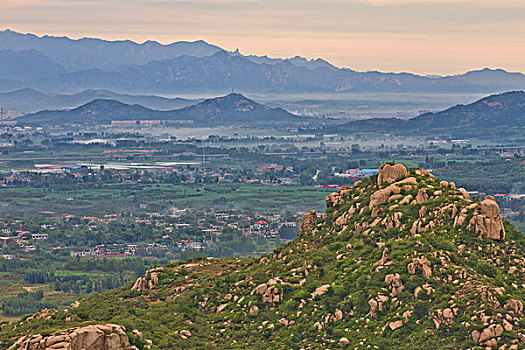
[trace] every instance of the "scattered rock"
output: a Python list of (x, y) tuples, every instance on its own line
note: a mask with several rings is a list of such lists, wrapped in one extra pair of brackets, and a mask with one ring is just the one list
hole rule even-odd
[(191, 332), (188, 330), (182, 330), (179, 332), (179, 336), (183, 339), (186, 339), (192, 336)]
[(505, 306), (506, 309), (511, 310), (513, 311), (515, 315), (517, 315), (521, 314), (524, 308), (523, 302), (519, 300), (518, 300), (510, 299)]
[(385, 203), (388, 201), (392, 194), (399, 194), (401, 190), (400, 189), (396, 184), (392, 184), (387, 187), (383, 189), (380, 189), (373, 193), (370, 198), (369, 207), (372, 208), (376, 207), (381, 204)]
[(249, 314), (252, 316), (257, 316), (259, 313), (259, 307), (256, 305), (252, 305), (249, 311)]
[(334, 313), (335, 318), (338, 320), (342, 320), (343, 318), (343, 312), (341, 310), (337, 309), (336, 309)]
[(388, 260), (389, 252), (390, 254), (390, 250), (387, 246), (383, 251), (381, 259), (375, 263), (374, 262), (374, 266), (378, 266), (376, 265), (382, 266), (386, 264), (387, 264)]
[(350, 343), (350, 341), (345, 337), (343, 337), (339, 340), (338, 345), (338, 346), (343, 347), (347, 347)]
[(222, 304), (218, 306), (216, 311), (217, 313), (222, 311), (230, 304), (228, 303), (224, 303), (226, 304)]
[(390, 322), (388, 325), (391, 330), (394, 330), (399, 328), (403, 326), (403, 321), (401, 320), (396, 320), (398, 321)]
[(466, 189), (462, 188), (459, 188), (458, 190), (465, 199), (470, 199), (470, 196)]
[(504, 329), (501, 325), (497, 324), (492, 324), (483, 330), (480, 335), (478, 341), (480, 343), (482, 343), (490, 339), (498, 337), (503, 333)]
[(282, 290), (275, 286), (271, 286), (263, 293), (262, 297), (262, 301), (263, 303), (267, 303), (269, 304), (281, 301), (283, 298), (283, 294)]
[(412, 275), (416, 273), (416, 268), (421, 268), (423, 276), (428, 279), (429, 278), (430, 278), (432, 274), (432, 270), (430, 261), (425, 257), (421, 257), (423, 258), (413, 258), (411, 263), (408, 264), (407, 267), (408, 272)]
[(398, 273), (394, 274), (390, 274), (385, 276), (385, 283), (386, 283), (390, 286), (392, 291), (391, 295), (394, 296), (402, 292), (405, 288), (402, 282)]
[(312, 298), (315, 298), (316, 296), (325, 294), (327, 290), (328, 290), (330, 286), (328, 283), (317, 288), (316, 289), (312, 294)]

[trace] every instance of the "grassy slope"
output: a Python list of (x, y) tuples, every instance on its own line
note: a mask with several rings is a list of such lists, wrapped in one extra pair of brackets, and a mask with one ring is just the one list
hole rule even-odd
[[(18, 325), (16, 329), (5, 327), (0, 338), (4, 347), (21, 334), (43, 332), (89, 323), (111, 322), (124, 325), (129, 329), (139, 329), (160, 349), (212, 347), (246, 349), (284, 348), (288, 349), (336, 347), (339, 339), (344, 336), (350, 340), (351, 348), (418, 349), (432, 345), (433, 349), (469, 348), (476, 345), (470, 336), (472, 331), (485, 328), (481, 319), (485, 314), (491, 322), (501, 324), (506, 302), (511, 299), (525, 300), (523, 265), (525, 250), (525, 236), (506, 223), (507, 237), (503, 242), (480, 238), (465, 224), (453, 228), (449, 209), (435, 216), (431, 213), (449, 204), (468, 205), (452, 187), (442, 187), (443, 194), (435, 196), (423, 204), (401, 205), (394, 211), (404, 212), (401, 221), (405, 228), (386, 228), (381, 224), (369, 230), (361, 231), (355, 225), (374, 221), (368, 208), (369, 197), (377, 188), (372, 177), (346, 192), (343, 203), (327, 209), (325, 217), (318, 220), (316, 232), (310, 231), (260, 259), (223, 259), (203, 260), (165, 267), (155, 288), (139, 293), (127, 285), (115, 291), (93, 296), (65, 314), (57, 313), (52, 320), (35, 320)], [(283, 292), (284, 300), (269, 305), (262, 302), (260, 295), (252, 292), (257, 285), (268, 282), (274, 277), (284, 281), (275, 286)], [(427, 207), (426, 222), (434, 221), (438, 223), (434, 229), (414, 235), (408, 232), (423, 205)], [(432, 265), (432, 276), (426, 279), (419, 270), (411, 276), (406, 269), (413, 257), (427, 257)], [(413, 190), (403, 190), (402, 194), (416, 194), (419, 188), (435, 189), (440, 186), (439, 181), (428, 176), (416, 176), (419, 182)], [(497, 344), (509, 344), (525, 326), (525, 320), (522, 316), (513, 325), (513, 331), (504, 331)], [(384, 276), (399, 273), (405, 289), (393, 297)], [(446, 308), (457, 309), (450, 323), (443, 323), (437, 330), (433, 320), (438, 311)], [(354, 214), (343, 228), (333, 222), (359, 202), (364, 212)], [(368, 301), (379, 295), (388, 296), (381, 309), (372, 316)], [(380, 268), (376, 263), (382, 258), (383, 244), (390, 249), (389, 265)], [(323, 295), (312, 297), (312, 292), (326, 283), (330, 286)], [(177, 333), (184, 328), (190, 330), (193, 336), (183, 341)], [(434, 290), (414, 295), (416, 288), (426, 284)], [(380, 217), (391, 214), (389, 203), (381, 205)], [(403, 326), (393, 331), (387, 325), (396, 320), (403, 320)], [(249, 316), (249, 308), (256, 304), (261, 311), (257, 316)], [(518, 271), (512, 274), (507, 273), (510, 266), (518, 266)], [(334, 318), (338, 309), (344, 314), (341, 320)], [(496, 287), (505, 287), (505, 292), (500, 295)], [(324, 323), (318, 332), (316, 322)], [(483, 298), (480, 289), (489, 292)], [(141, 340), (133, 339), (140, 348)]]

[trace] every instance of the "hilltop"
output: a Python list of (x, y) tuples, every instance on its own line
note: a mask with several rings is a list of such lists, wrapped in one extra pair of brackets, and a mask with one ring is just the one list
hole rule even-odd
[(66, 111), (62, 110), (42, 111), (17, 118), (17, 123), (24, 125), (50, 125), (73, 124), (107, 124), (113, 121), (131, 120), (135, 121), (146, 120), (155, 120), (168, 122), (177, 121), (189, 121), (196, 125), (219, 125), (223, 126), (234, 125), (266, 125), (275, 126), (280, 124), (287, 125), (308, 122), (306, 118), (296, 116), (280, 108), (271, 108), (258, 103), (238, 93), (232, 93), (225, 96), (205, 100), (197, 104), (180, 109), (163, 111), (147, 108), (137, 104), (131, 105), (110, 99), (97, 99), (74, 109)]
[(493, 130), (512, 127), (521, 128), (525, 127), (525, 91), (513, 91), (489, 96), (467, 105), (458, 105), (436, 113), (426, 113), (408, 120), (392, 118), (376, 118), (365, 120), (348, 122), (337, 126), (333, 131), (344, 132), (365, 131), (415, 133), (433, 133), (437, 132), (458, 133), (475, 133), (485, 129)]
[(303, 217), (297, 238), (257, 259), (197, 259), (152, 269), (134, 283), (75, 303), (68, 311), (44, 310), (15, 324), (2, 324), (0, 347), (13, 349), (137, 349), (214, 348), (243, 349), (333, 349), (337, 348), (366, 349), (463, 349), (484, 347), (494, 349), (523, 349), (525, 345), (525, 321), (523, 303), (525, 296), (525, 235), (501, 219), (498, 206), (493, 197), (487, 196), (482, 201), (470, 198), (468, 192), (421, 169), (408, 169), (400, 164), (384, 164), (379, 173), (329, 195), (326, 199), (326, 211), (319, 215), (313, 211)]

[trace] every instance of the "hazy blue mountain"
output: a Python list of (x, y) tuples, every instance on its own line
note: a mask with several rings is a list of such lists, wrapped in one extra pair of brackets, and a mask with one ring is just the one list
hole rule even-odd
[(181, 109), (166, 111), (153, 110), (137, 104), (131, 105), (108, 99), (97, 99), (79, 107), (68, 111), (60, 110), (48, 110), (26, 115), (16, 119), (18, 124), (29, 125), (92, 124), (106, 124), (112, 121), (129, 120), (192, 121), (194, 125), (219, 125), (223, 126), (236, 125), (244, 125), (248, 126), (263, 125), (269, 126), (306, 124), (309, 119), (296, 116), (280, 108), (270, 108), (253, 101), (240, 94), (233, 93), (226, 96), (208, 99), (198, 104)]
[(328, 62), (320, 58), (314, 59), (308, 59), (298, 56), (291, 58), (284, 59), (278, 58), (271, 58), (266, 55), (262, 56), (250, 55), (243, 55), (237, 50), (232, 54), (243, 57), (255, 63), (260, 64), (267, 64), (271, 65), (289, 62), (296, 66), (306, 68), (311, 70), (317, 68), (324, 67), (336, 70), (339, 69)]
[[(321, 59), (308, 60), (300, 57), (285, 59), (276, 59), (265, 56), (243, 56), (237, 51), (231, 53), (201, 41), (191, 43), (179, 42), (164, 46), (153, 41), (140, 44), (129, 41), (119, 41), (113, 42), (96, 39), (85, 39), (75, 40), (46, 36), (40, 37), (30, 34), (21, 34), (10, 31), (0, 32), (0, 49), (5, 47), (3, 60), (8, 63), (0, 71), (4, 76), (0, 77), (0, 82), (12, 87), (29, 87), (48, 92), (73, 93), (87, 89), (103, 89), (136, 94), (219, 94), (234, 89), (249, 93), (278, 93), (283, 94), (306, 93), (373, 92), (382, 93), (491, 93), (525, 89), (525, 74), (486, 69), (448, 77), (422, 76), (408, 73), (360, 72), (346, 68), (338, 68)], [(0, 91), (7, 91), (6, 87), (0, 86)], [(13, 61), (21, 64), (13, 66)]]
[(64, 94), (46, 93), (33, 89), (27, 88), (8, 92), (0, 93), (0, 106), (7, 110), (16, 110), (22, 113), (32, 113), (43, 110), (57, 110), (80, 106), (96, 99), (110, 99), (129, 104), (139, 104), (145, 107), (160, 110), (168, 110), (182, 108), (202, 101), (202, 99), (195, 99), (191, 100), (180, 98), (167, 98), (151, 95), (137, 95), (121, 94), (107, 90), (88, 89), (75, 94)]
[(498, 129), (507, 130), (514, 128), (520, 130), (525, 127), (525, 91), (513, 91), (489, 96), (468, 105), (458, 105), (437, 113), (426, 113), (411, 119), (405, 120), (393, 118), (377, 118), (350, 122), (339, 125), (330, 130), (336, 132), (345, 132), (368, 131), (380, 132), (433, 133), (439, 131), (446, 131), (464, 133), (474, 133), (484, 130), (494, 130)]
[(91, 88), (123, 91), (134, 93), (222, 93), (232, 88), (249, 93), (327, 93), (350, 92), (384, 92), (388, 93), (405, 92), (415, 93), (420, 92), (480, 92), (489, 93), (505, 91), (509, 89), (525, 89), (525, 76), (519, 73), (513, 74), (500, 74), (500, 79), (482, 78), (486, 75), (493, 75), (493, 71), (484, 70), (478, 73), (475, 79), (468, 73), (462, 76), (431, 78), (405, 73), (359, 72), (349, 69), (337, 69), (322, 65), (316, 68), (298, 66), (289, 61), (266, 63), (257, 63), (239, 54), (220, 51), (210, 56), (204, 57), (181, 56), (170, 60), (153, 61), (143, 65), (130, 67), (115, 71), (106, 71), (99, 69), (93, 69), (58, 75), (54, 78), (37, 81), (32, 85), (40, 89), (52, 87), (57, 91), (72, 91)]
[(506, 88), (509, 90), (519, 87), (523, 88), (525, 85), (525, 74), (508, 72), (502, 69), (492, 69), (486, 68), (484, 69), (471, 71), (461, 75), (451, 76), (441, 78), (441, 79), (456, 82), (464, 82), (479, 86), (488, 86), (492, 85), (499, 86), (499, 88)]
[(188, 55), (198, 57), (207, 56), (223, 49), (203, 41), (187, 42), (181, 41), (166, 45), (153, 41), (147, 41), (141, 44), (129, 40), (121, 41), (109, 41), (92, 38), (86, 38), (75, 40), (65, 37), (44, 36), (40, 37), (33, 34), (22, 34), (10, 30), (0, 31), (0, 49), (9, 49), (14, 51), (31, 50), (36, 50), (49, 57), (70, 71), (97, 68), (115, 69), (124, 66), (144, 64), (154, 60), (168, 59), (184, 55)]
[(492, 95), (468, 105), (458, 105), (441, 112), (435, 113), (427, 113), (409, 120), (407, 125), (411, 128), (423, 129), (424, 128), (459, 128), (463, 127), (470, 128), (490, 128), (496, 126), (516, 126), (521, 127), (525, 126), (525, 91), (517, 91), (494, 95)]
[[(279, 65), (257, 64), (243, 57), (222, 51), (211, 56), (203, 57), (182, 56), (170, 60), (154, 61), (144, 65), (131, 67), (118, 71), (110, 72), (99, 69), (93, 69), (60, 75), (52, 79), (43, 80), (35, 83), (37, 87), (53, 86), (59, 91), (69, 91), (80, 88), (102, 88), (119, 91), (158, 93), (199, 92), (223, 93), (235, 89), (249, 92), (290, 91), (301, 91), (316, 90), (314, 86), (306, 86), (292, 77)], [(305, 67), (300, 69), (308, 71)]]
[(28, 82), (59, 75), (65, 72), (65, 68), (50, 59), (50, 58), (35, 50), (28, 50), (16, 51), (4, 49), (0, 49), (0, 78), (3, 79), (22, 82)]

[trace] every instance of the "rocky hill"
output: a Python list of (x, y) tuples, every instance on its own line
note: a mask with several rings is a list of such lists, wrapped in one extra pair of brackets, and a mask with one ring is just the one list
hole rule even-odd
[[(327, 210), (321, 216), (312, 211), (304, 216), (296, 239), (257, 259), (202, 259), (155, 268), (132, 284), (76, 303), (67, 311), (45, 310), (15, 324), (2, 324), (0, 347), (12, 349), (116, 349), (120, 347), (147, 349), (217, 348), (224, 349), (476, 349), (525, 349), (525, 316), (523, 306), (525, 295), (525, 235), (502, 220), (495, 199), (487, 195), (482, 201), (469, 198), (467, 191), (419, 169), (407, 169), (403, 165), (384, 164), (378, 174), (331, 194), (326, 199)], [(96, 347), (84, 340), (80, 346), (76, 339), (90, 324), (94, 339), (107, 345)]]
[(109, 99), (97, 99), (74, 109), (66, 111), (62, 110), (42, 111), (17, 118), (17, 123), (24, 125), (50, 125), (73, 124), (96, 124), (111, 123), (111, 121), (128, 120), (156, 120), (169, 122), (174, 121), (190, 121), (195, 125), (219, 125), (223, 126), (236, 125), (261, 125), (276, 126), (280, 124), (287, 126), (308, 123), (309, 119), (294, 115), (280, 108), (271, 108), (258, 103), (238, 93), (232, 93), (225, 96), (207, 99), (197, 104), (180, 109), (163, 111), (147, 108), (137, 104), (132, 105)]

